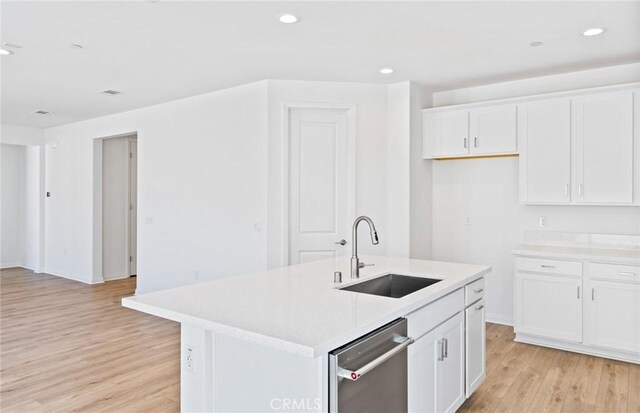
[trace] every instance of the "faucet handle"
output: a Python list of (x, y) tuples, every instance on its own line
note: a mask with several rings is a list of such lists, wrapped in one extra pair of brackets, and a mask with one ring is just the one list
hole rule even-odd
[(367, 266), (373, 266), (376, 264), (367, 264), (363, 262), (359, 262), (359, 268), (363, 268)]

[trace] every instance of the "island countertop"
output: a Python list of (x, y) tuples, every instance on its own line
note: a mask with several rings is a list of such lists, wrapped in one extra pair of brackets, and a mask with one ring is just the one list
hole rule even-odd
[[(349, 270), (349, 257), (341, 257), (274, 269), (124, 298), (122, 302), (123, 306), (163, 318), (205, 329), (307, 357), (317, 357), (413, 311), (491, 272), (489, 266), (375, 256), (362, 256), (363, 261), (376, 265), (362, 268), (359, 280), (351, 280)], [(443, 279), (437, 283), (400, 298), (392, 298), (340, 290), (338, 288), (391, 272), (421, 277)], [(333, 282), (333, 271), (343, 271), (343, 281), (340, 285)]]

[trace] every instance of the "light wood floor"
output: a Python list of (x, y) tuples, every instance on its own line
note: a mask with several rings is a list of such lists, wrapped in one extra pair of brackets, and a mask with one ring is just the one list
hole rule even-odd
[(0, 408), (1, 412), (100, 412), (179, 412), (179, 324), (120, 307), (121, 297), (132, 295), (135, 289), (135, 279), (126, 279), (93, 286), (44, 274), (36, 274), (24, 269), (1, 270), (0, 281)]
[(494, 324), (487, 324), (487, 379), (458, 412), (574, 412), (607, 413), (621, 412), (640, 413), (640, 365), (627, 363), (514, 342), (514, 333), (511, 327)]
[[(120, 307), (120, 298), (134, 293), (135, 279), (130, 279), (93, 286), (20, 269), (2, 270), (0, 278), (0, 327), (0, 411), (5, 412), (179, 412), (179, 326), (174, 323)], [(513, 328), (488, 323), (487, 334), (487, 379), (474, 395), (461, 407), (460, 412), (578, 412), (601, 413), (619, 412), (640, 413), (640, 366), (513, 342)]]

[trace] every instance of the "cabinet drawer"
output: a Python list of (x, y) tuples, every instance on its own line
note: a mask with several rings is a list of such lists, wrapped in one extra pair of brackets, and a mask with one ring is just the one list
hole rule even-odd
[(576, 261), (568, 261), (548, 259), (536, 258), (518, 257), (516, 261), (516, 266), (517, 270), (549, 274), (557, 274), (581, 276), (582, 274), (582, 262)]
[(406, 317), (408, 321), (408, 336), (417, 339), (425, 334), (440, 324), (464, 309), (464, 293), (462, 288), (457, 290), (436, 301), (409, 314)]
[(484, 278), (480, 278), (480, 279), (473, 282), (465, 286), (465, 306), (468, 306), (485, 296), (484, 295), (484, 287), (485, 283)]
[(624, 281), (631, 281), (640, 282), (640, 266), (634, 266), (614, 264), (592, 263), (587, 263), (587, 273), (590, 278), (597, 278)]

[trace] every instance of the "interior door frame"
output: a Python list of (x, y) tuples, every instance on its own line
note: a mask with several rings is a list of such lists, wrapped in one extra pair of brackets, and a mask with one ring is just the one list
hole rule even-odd
[[(126, 153), (127, 162), (126, 165), (126, 175), (128, 187), (126, 193), (127, 228), (126, 235), (127, 255), (126, 259), (127, 261), (128, 277), (132, 276), (131, 237), (132, 221), (131, 223), (132, 211), (131, 181), (133, 177), (131, 172), (132, 156), (131, 146), (134, 141), (136, 144), (136, 173), (138, 169), (137, 162), (137, 136), (134, 135), (127, 138)], [(137, 196), (138, 192), (137, 179), (137, 172), (135, 177), (136, 183), (136, 211), (137, 209)], [(136, 220), (136, 240), (137, 238), (137, 218)], [(136, 267), (137, 265), (137, 256), (136, 258)], [(136, 256), (137, 254), (137, 248), (136, 250)], [(135, 274), (137, 275), (137, 270)]]
[(281, 176), (282, 188), (281, 211), (281, 266), (289, 266), (289, 197), (290, 181), (289, 177), (290, 163), (289, 159), (290, 151), (290, 135), (289, 124), (292, 111), (297, 109), (342, 110), (346, 112), (347, 118), (347, 209), (348, 213), (347, 222), (352, 222), (356, 217), (357, 203), (357, 131), (356, 120), (357, 106), (353, 104), (327, 103), (301, 103), (283, 102), (282, 107), (282, 161)]

